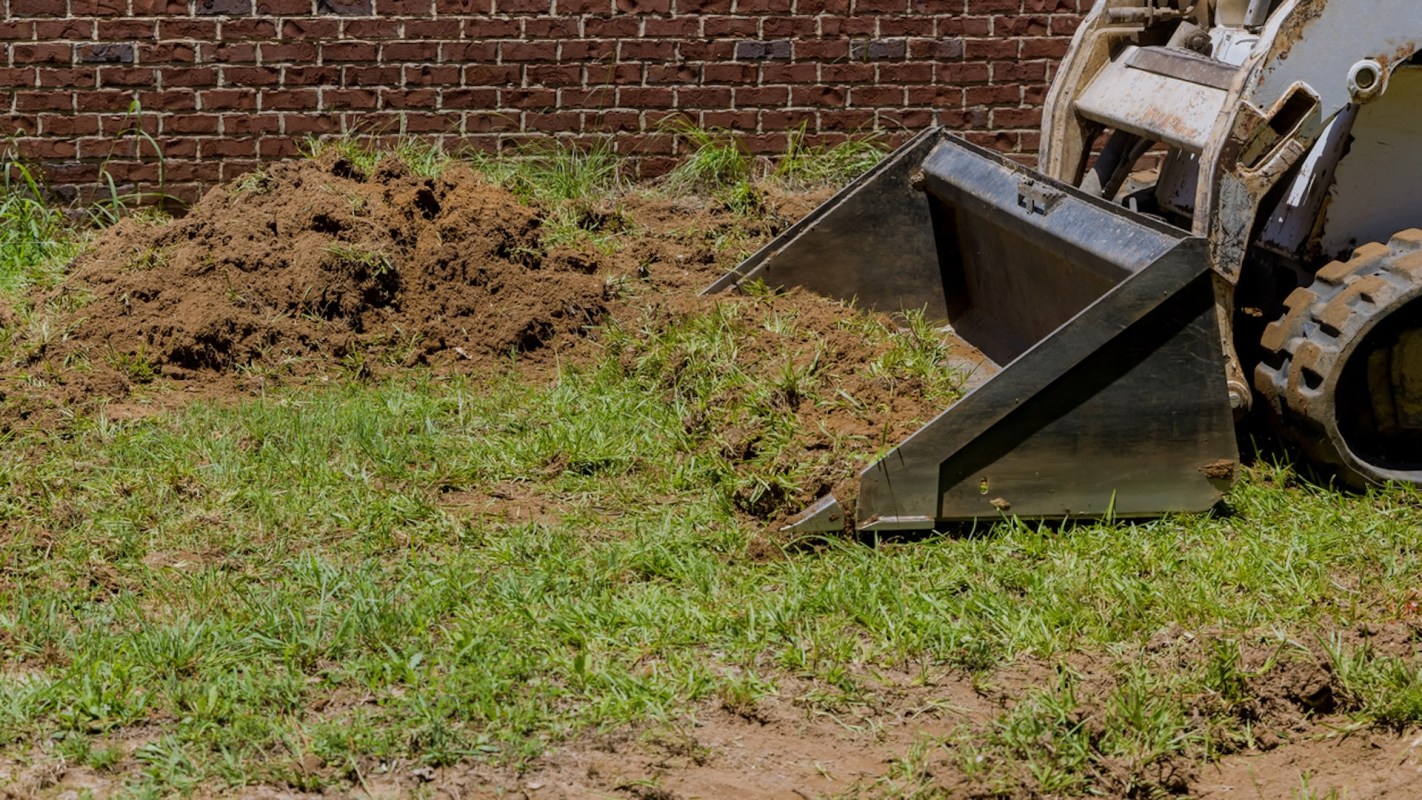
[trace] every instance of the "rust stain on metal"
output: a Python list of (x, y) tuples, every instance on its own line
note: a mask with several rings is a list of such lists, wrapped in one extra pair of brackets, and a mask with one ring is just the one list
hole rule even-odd
[(1305, 31), (1309, 26), (1323, 15), (1326, 4), (1325, 0), (1312, 0), (1300, 4), (1281, 26), (1274, 52), (1276, 59), (1282, 61), (1287, 59), (1294, 44), (1304, 39)]

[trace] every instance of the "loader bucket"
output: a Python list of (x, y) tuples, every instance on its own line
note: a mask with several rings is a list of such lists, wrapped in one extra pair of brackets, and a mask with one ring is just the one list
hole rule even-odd
[(1210, 509), (1233, 483), (1239, 459), (1206, 244), (1188, 233), (1077, 191), (941, 131), (919, 135), (708, 289), (713, 294), (755, 279), (774, 287), (799, 287), (888, 313), (920, 308), (950, 328), (986, 380), (861, 473), (859, 495), (851, 511), (830, 495), (805, 511), (789, 527), (806, 531), (843, 529), (849, 512), (855, 528), (866, 531), (921, 530), (981, 518), (1139, 517)]

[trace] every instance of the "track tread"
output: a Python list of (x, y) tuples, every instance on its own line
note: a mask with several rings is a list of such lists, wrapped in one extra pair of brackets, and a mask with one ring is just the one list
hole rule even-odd
[[(1358, 247), (1350, 260), (1333, 262), (1319, 270), (1312, 285), (1295, 290), (1285, 301), (1286, 313), (1267, 327), (1261, 339), (1263, 358), (1255, 371), (1255, 386), (1276, 429), (1299, 446), (1314, 461), (1332, 469), (1348, 483), (1359, 488), (1384, 479), (1377, 469), (1350, 454), (1336, 423), (1334, 408), (1334, 390), (1352, 351), (1378, 322), (1394, 311), (1422, 295), (1422, 228), (1397, 233), (1388, 244), (1374, 243)], [(1422, 469), (1407, 478), (1422, 485)]]

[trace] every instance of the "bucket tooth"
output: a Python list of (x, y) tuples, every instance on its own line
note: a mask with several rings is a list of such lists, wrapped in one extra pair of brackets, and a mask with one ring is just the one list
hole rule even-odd
[(843, 531), (846, 527), (846, 515), (839, 501), (834, 495), (830, 494), (815, 502), (780, 528), (781, 532), (799, 532), (803, 533)]
[[(1039, 518), (1141, 516), (1208, 510), (1227, 491), (1239, 460), (1206, 244), (1186, 232), (1083, 193), (945, 133), (934, 129), (915, 138), (708, 289), (713, 294), (756, 278), (775, 288), (796, 286), (888, 313), (923, 309), (929, 318), (949, 322), (963, 346), (981, 352), (994, 375), (861, 473), (854, 522), (862, 530), (930, 529), (943, 523), (1008, 516)], [(791, 530), (831, 530), (828, 513), (844, 513), (838, 501), (828, 496), (791, 523)]]

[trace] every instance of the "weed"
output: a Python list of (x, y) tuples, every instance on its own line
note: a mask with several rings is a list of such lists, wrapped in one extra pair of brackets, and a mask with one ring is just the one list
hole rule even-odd
[(370, 175), (383, 160), (395, 159), (413, 174), (425, 178), (438, 177), (452, 160), (437, 143), (411, 136), (400, 135), (393, 140), (382, 142), (379, 137), (365, 136), (352, 131), (339, 136), (329, 137), (309, 137), (300, 144), (300, 151), (303, 157), (315, 159), (332, 154), (346, 163), (352, 175), (363, 177)]
[(0, 156), (0, 293), (13, 296), (30, 285), (53, 285), (62, 273), (65, 262), (77, 254), (84, 240), (73, 233), (62, 211), (48, 204), (46, 189), (38, 173), (18, 158), (13, 142), (8, 142)]
[(739, 143), (732, 132), (721, 129), (697, 127), (679, 116), (666, 123), (666, 129), (690, 148), (689, 152), (665, 179), (665, 186), (674, 191), (707, 191), (718, 194), (750, 183), (753, 178), (754, 160)]
[(510, 155), (471, 154), (467, 157), (471, 164), (494, 182), (508, 189), (526, 201), (539, 205), (544, 211), (540, 240), (544, 251), (561, 246), (579, 246), (585, 243), (605, 251), (613, 250), (626, 221), (611, 203), (625, 186), (620, 159), (605, 141), (590, 145), (554, 141), (550, 143), (522, 147)]
[(111, 355), (110, 362), (113, 367), (135, 384), (146, 384), (156, 380), (160, 373), (158, 369), (148, 357), (146, 351), (141, 348), (137, 353), (116, 352)]
[(270, 173), (264, 168), (258, 168), (239, 177), (233, 184), (234, 189), (239, 192), (247, 194), (264, 194), (269, 190), (271, 183)]
[(382, 252), (347, 243), (337, 243), (328, 247), (326, 251), (336, 263), (358, 270), (361, 274), (378, 277), (392, 274), (395, 270), (394, 262), (390, 256)]
[(879, 163), (888, 152), (881, 144), (878, 136), (855, 137), (831, 146), (811, 146), (805, 144), (805, 126), (791, 133), (786, 151), (777, 161), (770, 178), (792, 189), (803, 189), (824, 186), (836, 187), (845, 184)]

